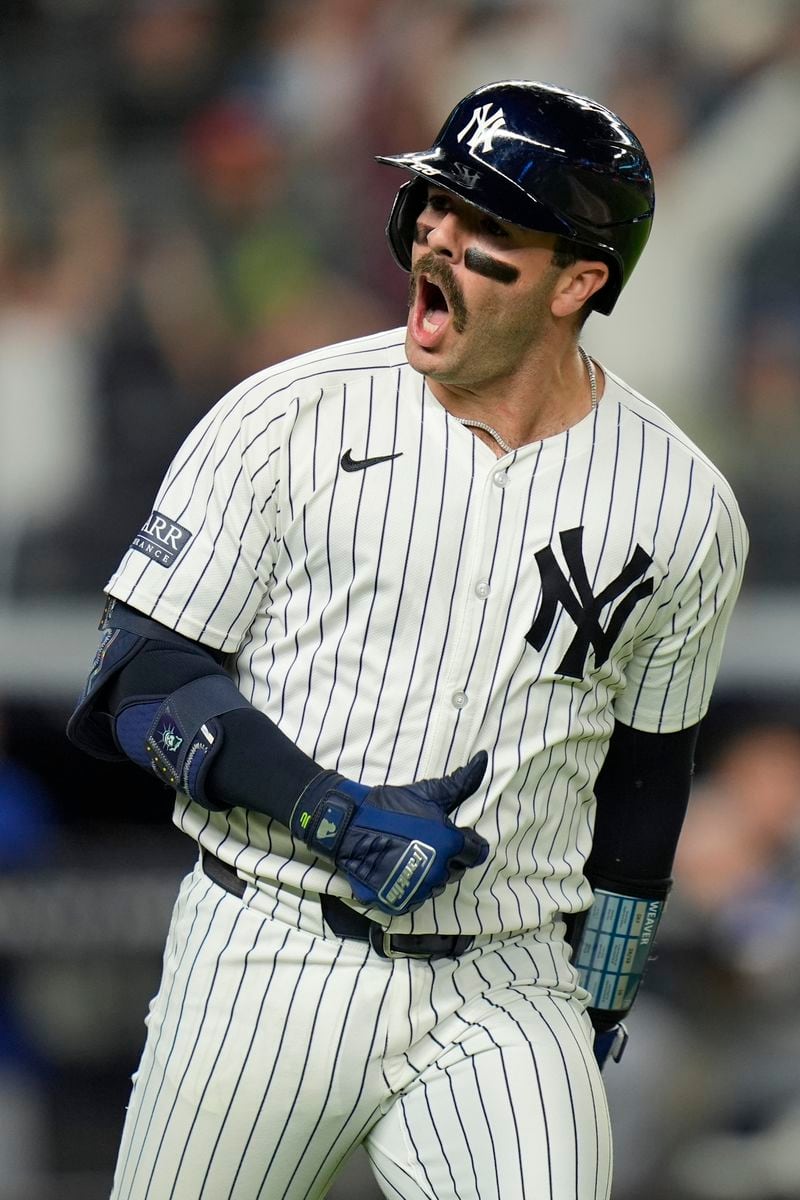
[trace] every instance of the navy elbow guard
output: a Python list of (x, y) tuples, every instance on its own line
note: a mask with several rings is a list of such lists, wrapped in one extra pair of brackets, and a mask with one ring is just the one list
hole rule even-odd
[[(107, 608), (101, 628), (104, 633), (79, 703), (68, 724), (67, 735), (74, 744), (91, 755), (110, 761), (129, 759), (160, 777), (165, 783), (211, 809), (219, 808), (206, 797), (203, 784), (208, 767), (222, 740), (222, 728), (217, 718), (235, 709), (251, 707), (231, 679), (204, 649), (123, 606), (111, 605)], [(170, 675), (174, 679), (157, 694), (125, 696), (113, 703), (109, 698), (124, 669), (156, 639), (168, 655), (180, 656), (180, 666), (171, 670), (168, 656), (161, 685)]]
[(595, 879), (593, 883), (594, 899), (589, 909), (578, 917), (571, 934), (572, 960), (581, 984), (590, 994), (589, 1012), (595, 1029), (601, 1032), (609, 1030), (620, 1022), (631, 1009), (642, 980), (671, 885), (671, 880), (625, 882)]

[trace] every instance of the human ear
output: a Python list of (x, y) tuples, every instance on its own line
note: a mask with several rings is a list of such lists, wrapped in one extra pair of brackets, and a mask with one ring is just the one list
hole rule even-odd
[(589, 298), (605, 285), (609, 277), (609, 268), (605, 263), (597, 261), (578, 260), (575, 264), (562, 271), (551, 301), (551, 311), (555, 317), (564, 317), (572, 315), (581, 309)]

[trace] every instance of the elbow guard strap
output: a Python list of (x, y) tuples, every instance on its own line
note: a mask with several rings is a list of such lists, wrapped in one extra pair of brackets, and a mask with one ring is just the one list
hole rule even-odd
[(581, 984), (590, 994), (590, 1009), (594, 1025), (599, 1029), (608, 1028), (623, 1019), (632, 1006), (642, 980), (671, 884), (669, 880), (621, 886), (621, 890), (613, 890), (595, 883), (593, 904), (577, 923), (572, 934), (573, 960)]
[(204, 793), (203, 780), (213, 755), (222, 743), (222, 727), (215, 718), (237, 709), (251, 707), (230, 678), (220, 674), (201, 676), (187, 683), (166, 697), (137, 698), (122, 707), (116, 717), (114, 729), (116, 740), (129, 758), (153, 772), (166, 783), (212, 809), (218, 806), (210, 803)]

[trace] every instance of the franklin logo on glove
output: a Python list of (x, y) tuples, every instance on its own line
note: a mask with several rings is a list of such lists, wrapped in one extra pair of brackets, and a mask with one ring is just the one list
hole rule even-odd
[(379, 893), (379, 897), (388, 908), (400, 911), (406, 906), (416, 890), (422, 883), (436, 857), (436, 851), (431, 847), (415, 840), (411, 845), (385, 886)]
[(466, 870), (487, 860), (488, 844), (474, 829), (457, 827), (448, 815), (479, 788), (489, 760), (485, 751), (480, 751), (466, 764), (448, 776), (401, 785), (380, 785), (372, 787), (346, 778), (333, 771), (324, 771), (311, 781), (296, 804), (291, 820), (292, 833), (315, 851), (330, 858), (345, 875), (355, 898), (395, 916), (411, 912), (461, 878)]

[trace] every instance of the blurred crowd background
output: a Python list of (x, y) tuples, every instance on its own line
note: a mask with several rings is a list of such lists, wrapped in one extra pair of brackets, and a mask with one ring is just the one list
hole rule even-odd
[[(677, 418), (733, 481), (752, 532), (753, 549), (743, 598), (732, 628), (715, 701), (700, 739), (696, 790), (676, 867), (676, 883), (622, 1064), (606, 1069), (617, 1134), (616, 1200), (794, 1200), (800, 1197), (800, 217), (800, 2), (794, 0), (177, 0), (5, 0), (0, 6), (0, 1200), (99, 1200), (107, 1195), (119, 1131), (174, 894), (193, 847), (171, 827), (168, 796), (134, 768), (107, 768), (73, 753), (62, 730), (93, 653), (103, 584), (147, 512), (162, 473), (183, 436), (226, 389), (245, 375), (298, 351), (404, 322), (406, 279), (392, 263), (382, 232), (399, 176), (373, 163), (373, 154), (427, 147), (455, 100), (480, 83), (508, 77), (537, 78), (585, 92), (613, 106), (639, 133), (655, 168), (658, 207), (651, 243), (612, 318), (592, 317), (584, 341), (597, 357)], [(332, 1196), (377, 1197), (358, 1155)]]

